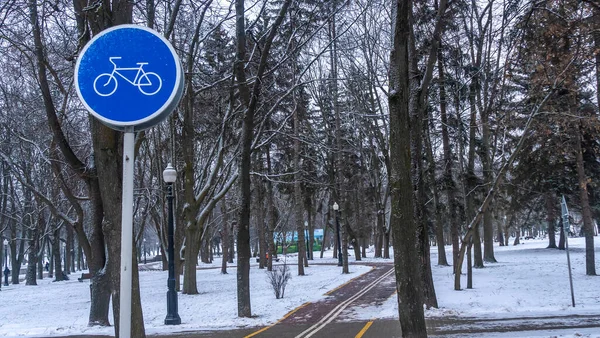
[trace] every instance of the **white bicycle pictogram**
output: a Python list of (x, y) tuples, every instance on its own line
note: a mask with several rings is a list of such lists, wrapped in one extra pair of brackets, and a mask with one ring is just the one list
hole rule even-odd
[[(117, 75), (138, 88), (141, 93), (150, 96), (159, 92), (162, 86), (162, 81), (159, 75), (153, 72), (148, 72), (144, 71), (143, 66), (149, 64), (146, 62), (137, 62), (138, 67), (118, 67), (114, 61), (122, 58), (116, 56), (114, 57), (109, 57), (109, 61), (114, 65), (113, 69), (111, 73), (101, 73), (94, 81), (93, 87), (96, 93), (101, 96), (110, 96), (116, 92), (118, 85)], [(119, 71), (137, 71), (133, 81), (121, 73)]]

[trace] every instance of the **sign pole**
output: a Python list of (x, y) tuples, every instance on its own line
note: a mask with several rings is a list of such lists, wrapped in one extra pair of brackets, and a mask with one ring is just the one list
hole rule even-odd
[(123, 171), (122, 204), (121, 258), (120, 297), (119, 324), (119, 337), (124, 338), (129, 338), (131, 334), (132, 285), (133, 237), (133, 207), (134, 167), (134, 136), (133, 127), (126, 127), (124, 132), (123, 153)]
[(575, 307), (575, 303), (574, 292), (571, 267), (569, 251), (568, 244), (568, 229), (570, 228), (569, 219), (569, 214), (565, 198), (562, 196), (561, 206), (563, 219), (563, 232), (565, 239), (565, 248), (567, 256), (568, 268), (569, 275), (570, 287), (572, 302), (572, 306)]
[(108, 28), (93, 37), (80, 52), (76, 63), (74, 75), (77, 94), (85, 108), (96, 118), (110, 128), (124, 132), (123, 157), (120, 282), (118, 319), (119, 326), (118, 333), (121, 338), (131, 338), (132, 310), (133, 264), (137, 264), (133, 259), (133, 200), (134, 178), (134, 133), (147, 129), (165, 120), (176, 108), (183, 94), (183, 69), (176, 51), (167, 39), (157, 31), (141, 26), (129, 24)]

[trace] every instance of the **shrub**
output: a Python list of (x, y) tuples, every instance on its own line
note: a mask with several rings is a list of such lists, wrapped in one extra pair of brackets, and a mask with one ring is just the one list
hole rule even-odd
[(287, 283), (291, 278), (291, 273), (289, 272), (289, 268), (285, 262), (283, 265), (273, 266), (273, 271), (267, 271), (267, 278), (271, 285), (274, 291), (277, 300), (278, 299), (283, 298), (285, 290)]

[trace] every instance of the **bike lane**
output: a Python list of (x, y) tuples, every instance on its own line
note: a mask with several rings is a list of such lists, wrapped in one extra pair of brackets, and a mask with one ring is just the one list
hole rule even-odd
[(357, 306), (381, 303), (395, 293), (395, 283), (389, 283), (394, 280), (393, 264), (375, 264), (369, 272), (357, 277), (335, 289), (326, 293), (327, 297), (320, 301), (313, 303), (307, 303), (290, 312), (275, 324), (255, 331), (243, 338), (260, 337), (294, 337), (298, 338), (321, 337), (356, 337), (365, 327), (368, 322), (354, 321), (349, 322), (343, 321), (349, 314), (349, 310)]

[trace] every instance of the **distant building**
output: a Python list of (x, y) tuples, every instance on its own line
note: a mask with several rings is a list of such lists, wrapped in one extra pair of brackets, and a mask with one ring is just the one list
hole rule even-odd
[[(286, 233), (286, 237), (285, 241), (288, 242), (295, 242), (298, 240), (297, 231), (292, 231), (294, 232), (290, 232)], [(314, 229), (314, 240), (318, 242), (322, 242), (323, 238), (323, 229)], [(274, 235), (276, 241), (281, 241), (283, 233), (277, 233)]]

